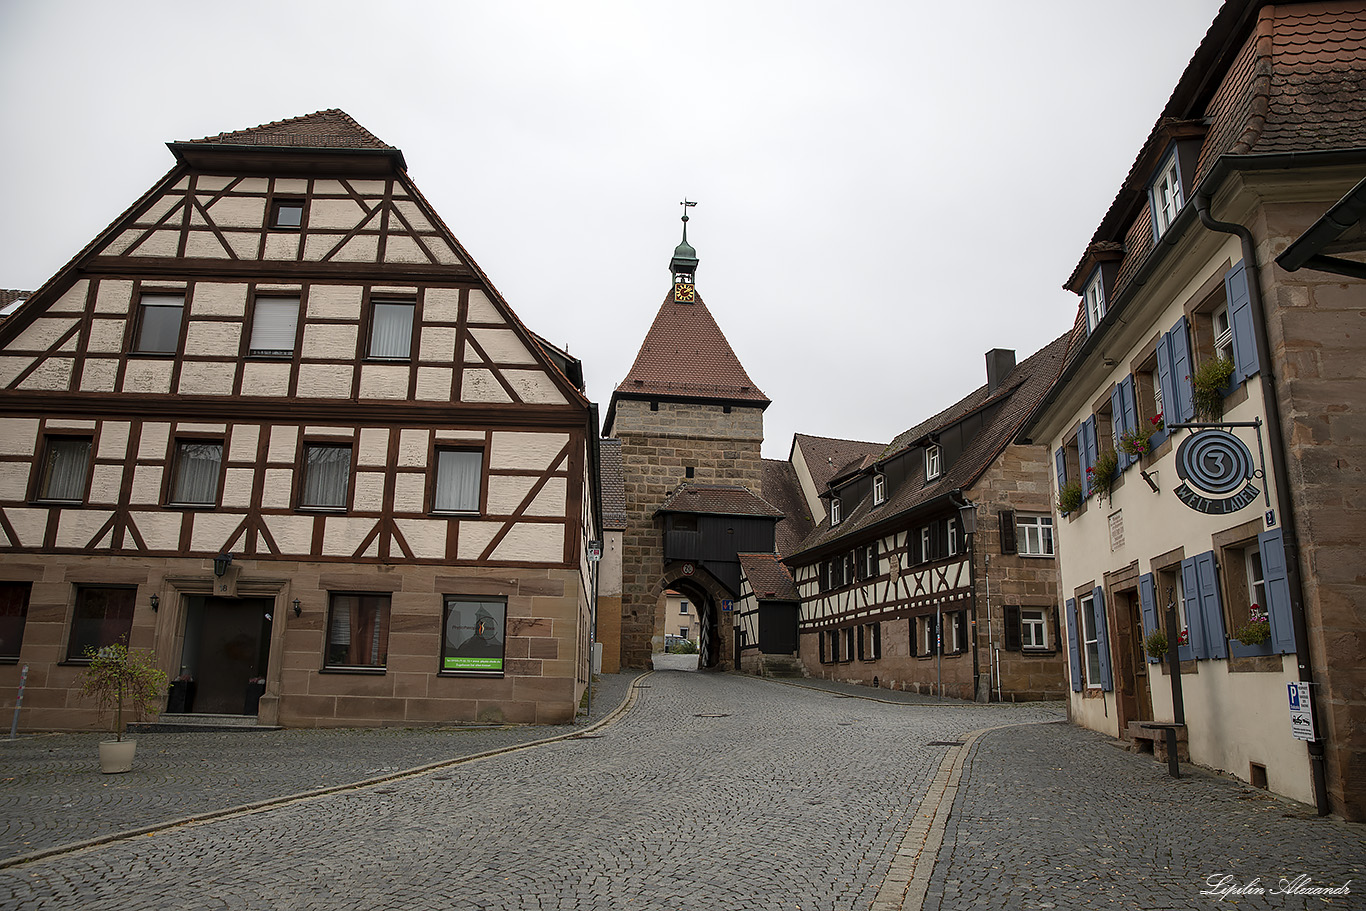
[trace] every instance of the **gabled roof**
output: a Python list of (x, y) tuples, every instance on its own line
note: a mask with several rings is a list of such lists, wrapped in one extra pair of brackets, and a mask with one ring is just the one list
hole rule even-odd
[(609, 428), (618, 397), (635, 398), (670, 398), (694, 401), (713, 401), (733, 403), (752, 403), (764, 409), (771, 402), (750, 378), (700, 296), (692, 303), (675, 302), (670, 291), (649, 329), (632, 366), (614, 393), (608, 416)]
[(787, 567), (781, 563), (776, 554), (742, 553), (737, 555), (743, 572), (758, 602), (773, 601), (796, 602), (801, 600), (796, 585)]
[(680, 485), (655, 512), (657, 513), (683, 513), (783, 518), (784, 513), (748, 489), (738, 485)]
[(786, 560), (821, 549), (927, 507), (975, 483), (1011, 441), (1014, 434), (1057, 377), (1069, 343), (1070, 331), (1015, 366), (994, 390), (984, 385), (932, 418), (899, 435), (885, 450), (879, 461), (896, 456), (916, 440), (945, 429), (984, 407), (996, 405), (990, 420), (937, 479), (926, 482), (923, 459), (911, 459), (907, 477), (890, 490), (886, 502), (873, 506), (871, 490), (857, 503), (843, 502), (844, 519), (833, 528), (826, 517)]
[(310, 148), (336, 148), (394, 150), (340, 109), (328, 109), (301, 116), (189, 141), (193, 143), (224, 144), (255, 146), (292, 146)]
[(775, 527), (775, 546), (778, 554), (785, 555), (795, 550), (815, 526), (793, 465), (789, 461), (766, 459), (761, 462), (762, 474), (762, 497), (784, 513), (785, 520)]
[(605, 530), (624, 530), (628, 525), (626, 507), (621, 441), (617, 439), (606, 438), (599, 441), (600, 451), (600, 460), (602, 511), (602, 523)]
[(792, 447), (796, 449), (800, 446), (808, 471), (817, 490), (823, 491), (831, 479), (842, 473), (853, 462), (860, 461), (869, 456), (875, 457), (886, 448), (885, 444), (822, 437), (798, 433), (794, 435)]

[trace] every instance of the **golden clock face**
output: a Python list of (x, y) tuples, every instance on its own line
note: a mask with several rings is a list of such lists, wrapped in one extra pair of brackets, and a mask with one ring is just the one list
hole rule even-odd
[(693, 302), (695, 298), (694, 286), (690, 283), (677, 283), (675, 286), (675, 301), (684, 302)]

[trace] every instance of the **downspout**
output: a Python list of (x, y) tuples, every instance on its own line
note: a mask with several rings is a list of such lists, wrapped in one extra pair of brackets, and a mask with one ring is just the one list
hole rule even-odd
[(1296, 519), (1292, 506), (1287, 455), (1283, 434), (1260, 279), (1254, 241), (1250, 230), (1240, 224), (1216, 221), (1210, 213), (1211, 195), (1207, 192), (1198, 192), (1193, 202), (1201, 221), (1209, 230), (1237, 236), (1240, 241), (1248, 284), (1258, 358), (1261, 365), (1263, 408), (1265, 414), (1277, 493), (1291, 602), (1299, 680), (1309, 683), (1311, 716), (1318, 739), (1307, 743), (1317, 810), (1321, 817), (1331, 812), (1326, 783), (1324, 738), (1325, 730), (1318, 717), (1317, 706), (1318, 697), (1313, 678), (1300, 569)]
[[(985, 700), (981, 700), (980, 676), (981, 672), (977, 630), (976, 540), (977, 536), (975, 528), (971, 534), (964, 529), (965, 548), (969, 566), (969, 584), (970, 588), (969, 603), (973, 667), (973, 701), (990, 701), (990, 686), (988, 688)], [(962, 511), (967, 508), (976, 506), (963, 497), (961, 489), (956, 488), (950, 492), (950, 500), (959, 511), (955, 517), (957, 521), (962, 522)]]

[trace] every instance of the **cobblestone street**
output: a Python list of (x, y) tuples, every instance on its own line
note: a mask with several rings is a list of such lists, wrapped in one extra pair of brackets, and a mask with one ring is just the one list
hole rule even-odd
[[(0, 906), (7, 908), (134, 908), (847, 909), (926, 908), (1200, 907), (1213, 904), (1197, 895), (1205, 861), (1239, 849), (1235, 874), (1278, 875), (1282, 867), (1259, 867), (1263, 853), (1285, 852), (1319, 884), (1340, 884), (1363, 867), (1363, 827), (1312, 818), (1309, 811), (1207, 775), (1171, 784), (1151, 758), (1127, 754), (1097, 736), (1057, 724), (1057, 705), (979, 706), (811, 681), (795, 686), (740, 676), (662, 672), (640, 678), (630, 712), (582, 736), (187, 824), (11, 865), (0, 871)], [(576, 729), (145, 735), (138, 766), (128, 776), (102, 776), (68, 744), (50, 747), (61, 760), (30, 769), (34, 746), (68, 739), (84, 750), (94, 739), (54, 735), (15, 742), (2, 751), (7, 856), (295, 793), (586, 729)], [(593, 716), (603, 718), (621, 703), (632, 677), (605, 677)], [(1112, 794), (1134, 788), (1132, 800), (1117, 805)], [(1282, 899), (1253, 907), (1308, 907)]]

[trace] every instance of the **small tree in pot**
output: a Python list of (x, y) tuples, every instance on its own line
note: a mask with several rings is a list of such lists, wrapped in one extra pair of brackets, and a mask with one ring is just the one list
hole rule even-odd
[(156, 667), (152, 653), (130, 651), (125, 644), (117, 643), (97, 650), (92, 647), (85, 650), (90, 663), (79, 678), (81, 696), (95, 698), (101, 718), (112, 709), (114, 740), (100, 742), (101, 767), (103, 772), (122, 772), (131, 770), (136, 741), (123, 741), (127, 722), (158, 711), (167, 688), (167, 675)]

